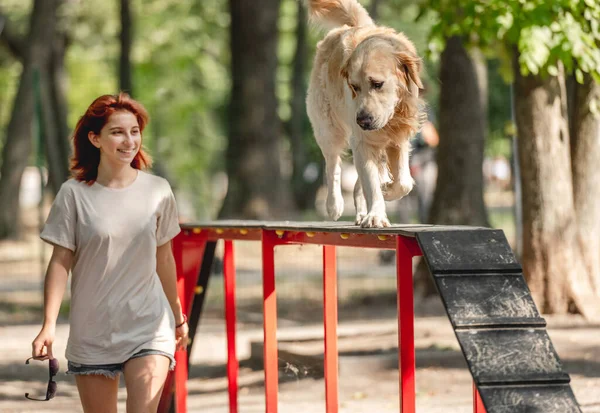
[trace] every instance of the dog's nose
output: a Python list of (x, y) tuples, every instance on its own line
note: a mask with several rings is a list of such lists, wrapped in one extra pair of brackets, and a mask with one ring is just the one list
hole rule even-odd
[(364, 130), (369, 130), (373, 129), (373, 122), (374, 120), (372, 116), (366, 112), (362, 111), (357, 115), (356, 121), (359, 126)]

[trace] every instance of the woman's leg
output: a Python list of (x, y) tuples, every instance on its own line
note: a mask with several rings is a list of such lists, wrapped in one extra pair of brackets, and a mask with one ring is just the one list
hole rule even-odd
[(124, 374), (127, 391), (127, 413), (155, 413), (157, 410), (162, 390), (169, 370), (170, 360), (168, 357), (161, 355), (148, 355), (146, 356), (133, 358), (125, 363)]
[(111, 378), (101, 375), (76, 375), (76, 382), (81, 402), (83, 407), (84, 413), (117, 413), (117, 399), (119, 383), (119, 375), (115, 378)]

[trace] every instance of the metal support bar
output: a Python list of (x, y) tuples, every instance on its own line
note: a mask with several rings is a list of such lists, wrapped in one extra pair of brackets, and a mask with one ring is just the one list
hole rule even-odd
[(230, 413), (237, 413), (238, 409), (238, 383), (239, 365), (236, 352), (236, 319), (235, 296), (235, 286), (236, 278), (234, 258), (234, 250), (233, 241), (227, 239), (224, 246), (224, 279), (225, 301), (225, 312), (227, 336), (227, 367), (229, 398), (229, 409)]
[(326, 413), (338, 413), (338, 350), (337, 335), (338, 313), (337, 275), (336, 260), (336, 247), (329, 245), (323, 245), (323, 286), (324, 308), (324, 364), (326, 395)]
[(277, 235), (272, 231), (263, 230), (262, 241), (263, 279), (263, 302), (264, 356), (266, 413), (277, 413), (278, 409), (278, 358), (277, 335), (277, 307), (275, 283), (274, 252), (274, 248), (277, 243)]

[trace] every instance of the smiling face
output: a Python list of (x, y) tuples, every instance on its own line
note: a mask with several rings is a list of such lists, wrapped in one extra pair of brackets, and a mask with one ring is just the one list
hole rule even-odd
[(346, 77), (352, 96), (357, 124), (364, 130), (375, 130), (383, 128), (394, 115), (396, 107), (409, 93), (415, 93), (413, 84), (420, 85), (418, 78), (418, 59), (407, 52), (398, 52), (397, 48), (392, 43), (375, 37), (364, 41), (356, 48), (341, 74)]
[(88, 137), (91, 143), (100, 150), (100, 156), (101, 162), (106, 162), (117, 165), (131, 163), (141, 147), (141, 131), (136, 116), (130, 112), (126, 111), (117, 111), (111, 115), (99, 134), (89, 133)]

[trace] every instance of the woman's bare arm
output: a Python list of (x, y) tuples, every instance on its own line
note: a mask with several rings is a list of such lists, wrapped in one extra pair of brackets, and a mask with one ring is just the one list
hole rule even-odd
[(44, 359), (53, 357), (52, 352), (52, 345), (55, 336), (56, 324), (68, 277), (73, 261), (73, 252), (66, 248), (55, 245), (53, 251), (48, 267), (45, 278), (44, 289), (44, 317), (42, 329), (32, 344), (32, 356), (38, 358)]

